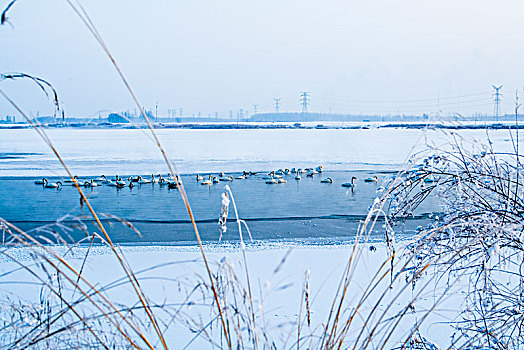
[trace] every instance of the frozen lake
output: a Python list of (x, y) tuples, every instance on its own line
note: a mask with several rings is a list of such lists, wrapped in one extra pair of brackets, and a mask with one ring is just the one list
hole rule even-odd
[[(389, 129), (280, 129), (228, 130), (158, 129), (157, 133), (169, 157), (176, 162), (180, 172), (186, 174), (202, 172), (229, 172), (247, 170), (257, 171), (282, 168), (309, 167), (322, 164), (327, 170), (396, 170), (413, 152), (425, 149), (425, 143), (440, 145), (449, 143), (450, 137), (437, 130)], [(80, 175), (149, 174), (167, 172), (167, 167), (147, 130), (125, 129), (93, 130), (77, 129), (48, 129), (48, 134), (73, 173)], [(34, 131), (29, 129), (0, 129), (0, 176), (64, 176), (65, 172), (49, 149)], [(505, 130), (494, 130), (489, 133), (496, 147), (507, 150), (511, 149), (509, 132)], [(461, 130), (455, 133), (468, 141), (487, 139), (484, 130)]]
[[(428, 149), (427, 145), (445, 146), (453, 136), (462, 140), (467, 147), (474, 147), (475, 140), (486, 140), (486, 132), (481, 130), (462, 130), (451, 136), (441, 131), (404, 129), (331, 129), (327, 130), (295, 129), (220, 130), (163, 129), (157, 131), (168, 154), (177, 164), (183, 178), (204, 241), (217, 241), (219, 232), (217, 223), (225, 182), (209, 187), (196, 182), (194, 174), (223, 171), (237, 176), (242, 170), (259, 171), (259, 175), (230, 183), (238, 205), (241, 218), (246, 218), (256, 240), (298, 240), (313, 243), (330, 243), (343, 241), (354, 236), (358, 224), (365, 216), (381, 185), (404, 164), (412, 153)], [(55, 229), (77, 241), (84, 236), (81, 230), (66, 231), (52, 223), (66, 217), (65, 226), (75, 225), (70, 218), (89, 214), (85, 208), (80, 208), (78, 192), (68, 185), (60, 190), (45, 189), (32, 183), (43, 175), (53, 181), (64, 180), (64, 172), (47, 147), (32, 130), (0, 130), (0, 174), (3, 178), (0, 188), (0, 216), (27, 230), (50, 224), (45, 230), (32, 233), (45, 236)], [(152, 184), (120, 189), (104, 186), (85, 190), (97, 212), (115, 215), (130, 221), (143, 233), (141, 238), (133, 231), (107, 218), (114, 240), (121, 243), (142, 243), (195, 244), (194, 235), (178, 191)], [(167, 168), (146, 130), (98, 130), (52, 129), (47, 132), (73, 173), (86, 180), (95, 175), (120, 176), (166, 174)], [(290, 174), (285, 184), (266, 185), (261, 173), (282, 168), (314, 167), (323, 164), (325, 173), (296, 182)], [(511, 150), (509, 131), (490, 131), (490, 137), (497, 151)], [(429, 212), (438, 211), (438, 203), (430, 201), (419, 212), (420, 216), (398, 231), (409, 234)], [(224, 240), (235, 240), (239, 237), (234, 223), (230, 223)], [(353, 175), (357, 177), (357, 186), (353, 191), (342, 188), (339, 184), (349, 181)], [(378, 175), (378, 183), (364, 183), (363, 178)], [(321, 184), (320, 179), (328, 176), (334, 178), (335, 184)]]

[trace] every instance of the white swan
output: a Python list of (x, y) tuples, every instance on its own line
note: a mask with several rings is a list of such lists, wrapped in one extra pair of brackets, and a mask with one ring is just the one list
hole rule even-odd
[(334, 182), (332, 178), (328, 177), (328, 178), (321, 180), (321, 183), (332, 183)]
[(278, 180), (277, 180), (273, 178), (269, 179), (264, 182), (267, 184), (278, 184)]
[[(74, 182), (73, 180), (69, 178), (69, 179), (64, 180), (65, 183), (74, 183)], [(73, 178), (73, 179), (78, 180), (79, 178), (76, 174)]]
[(138, 183), (141, 184), (147, 184), (152, 183), (152, 181), (147, 179), (145, 179), (140, 176), (138, 176)]
[(122, 179), (118, 177), (116, 181), (110, 181), (106, 184), (109, 186), (113, 186), (118, 188), (122, 188), (124, 187), (126, 183)]
[(202, 181), (203, 180), (203, 176), (202, 176), (198, 174), (196, 176), (196, 180), (198, 181)]
[(117, 188), (121, 188), (125, 186), (126, 185), (125, 181), (120, 178), (116, 181), (116, 186)]
[(357, 178), (354, 176), (351, 178), (351, 182), (347, 182), (342, 184), (341, 186), (344, 187), (349, 187), (351, 188), (355, 187), (354, 180)]
[(286, 179), (280, 178), (278, 180), (277, 178), (277, 182), (280, 184), (281, 183), (285, 183), (288, 181), (284, 180)]
[(220, 182), (219, 178), (215, 177), (212, 177), (212, 182), (215, 183), (219, 183)]
[(265, 175), (261, 178), (265, 180), (269, 180), (271, 179), (275, 176), (275, 172), (273, 171), (270, 172), (266, 175)]
[(85, 187), (98, 187), (99, 185), (95, 182), (93, 181), (95, 180), (89, 180), (91, 181), (87, 181), (82, 184)]
[(322, 173), (323, 168), (320, 164), (319, 166), (315, 168), (315, 171), (319, 173)]
[(210, 174), (208, 179), (201, 182), (201, 185), (211, 185), (213, 184), (212, 177)]
[(375, 184), (378, 180), (378, 178), (375, 174), (375, 176), (364, 179), (365, 182), (375, 182)]
[(63, 184), (59, 181), (55, 182), (57, 183), (47, 183), (43, 186), (46, 188), (60, 188), (62, 185)]
[(48, 183), (48, 180), (46, 178), (42, 178), (42, 180), (36, 180), (34, 183), (38, 185), (44, 185)]
[(106, 181), (107, 180), (105, 176), (106, 175), (101, 175), (100, 177), (93, 179), (93, 181), (100, 182)]
[(301, 180), (301, 177), (300, 172), (297, 172), (297, 175), (295, 176), (295, 180)]
[(224, 176), (220, 176), (218, 179), (221, 181), (233, 181), (233, 177), (232, 176), (228, 176), (222, 175)]
[(241, 176), (238, 176), (234, 179), (240, 179), (238, 180), (246, 179), (246, 175), (239, 175)]

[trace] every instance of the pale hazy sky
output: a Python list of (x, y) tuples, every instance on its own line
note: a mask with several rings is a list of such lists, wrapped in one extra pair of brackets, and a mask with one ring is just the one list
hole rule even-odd
[[(217, 1), (139, 0), (90, 0), (82, 2), (144, 105), (152, 109), (158, 100), (160, 114), (166, 114), (168, 108), (183, 108), (185, 113), (225, 114), (258, 104), (259, 111), (272, 111), (273, 97), (281, 97), (283, 111), (299, 111), (299, 92), (310, 91), (312, 100), (310, 110), (357, 113), (436, 113), (438, 96), (444, 113), (492, 113), (491, 84), (504, 84), (503, 112), (512, 112), (515, 89), (520, 89), (524, 101), (524, 57), (523, 30), (524, 0), (289, 0), (223, 0)], [(90, 116), (101, 110), (134, 110), (134, 104), (104, 54), (64, 0), (19, 0), (8, 14), (11, 24), (0, 28), (0, 72), (27, 72), (51, 81), (60, 93), (67, 113), (76, 116)], [(0, 87), (31, 113), (49, 114), (53, 108), (30, 84), (2, 82)], [(0, 99), (0, 116), (15, 113)]]

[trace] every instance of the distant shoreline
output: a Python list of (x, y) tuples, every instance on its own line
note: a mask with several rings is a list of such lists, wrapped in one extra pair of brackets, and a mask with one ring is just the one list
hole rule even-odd
[[(496, 123), (496, 122), (472, 124), (448, 123), (386, 123), (382, 124), (372, 123), (362, 123), (347, 125), (337, 122), (317, 123), (319, 124), (309, 122), (308, 124), (298, 123), (291, 124), (281, 123), (262, 124), (256, 123), (184, 123), (168, 124), (160, 123), (152, 125), (156, 129), (365, 129), (388, 128), (419, 129), (452, 129), (456, 130), (463, 129), (524, 129), (524, 124), (516, 124), (512, 122)], [(70, 123), (66, 124), (42, 124), (42, 127), (52, 129), (60, 129), (64, 128), (77, 129), (148, 129), (147, 124), (105, 123)], [(4, 125), (0, 124), (0, 129), (27, 129), (32, 127), (28, 124), (14, 124)]]

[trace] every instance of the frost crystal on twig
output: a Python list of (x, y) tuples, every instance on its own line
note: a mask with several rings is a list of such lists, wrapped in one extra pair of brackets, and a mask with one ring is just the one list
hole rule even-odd
[(219, 230), (220, 232), (219, 241), (221, 241), (222, 236), (227, 230), (227, 219), (229, 211), (229, 207), (230, 201), (228, 191), (227, 193), (227, 189), (221, 196), (222, 198), (222, 202), (221, 211), (219, 217)]

